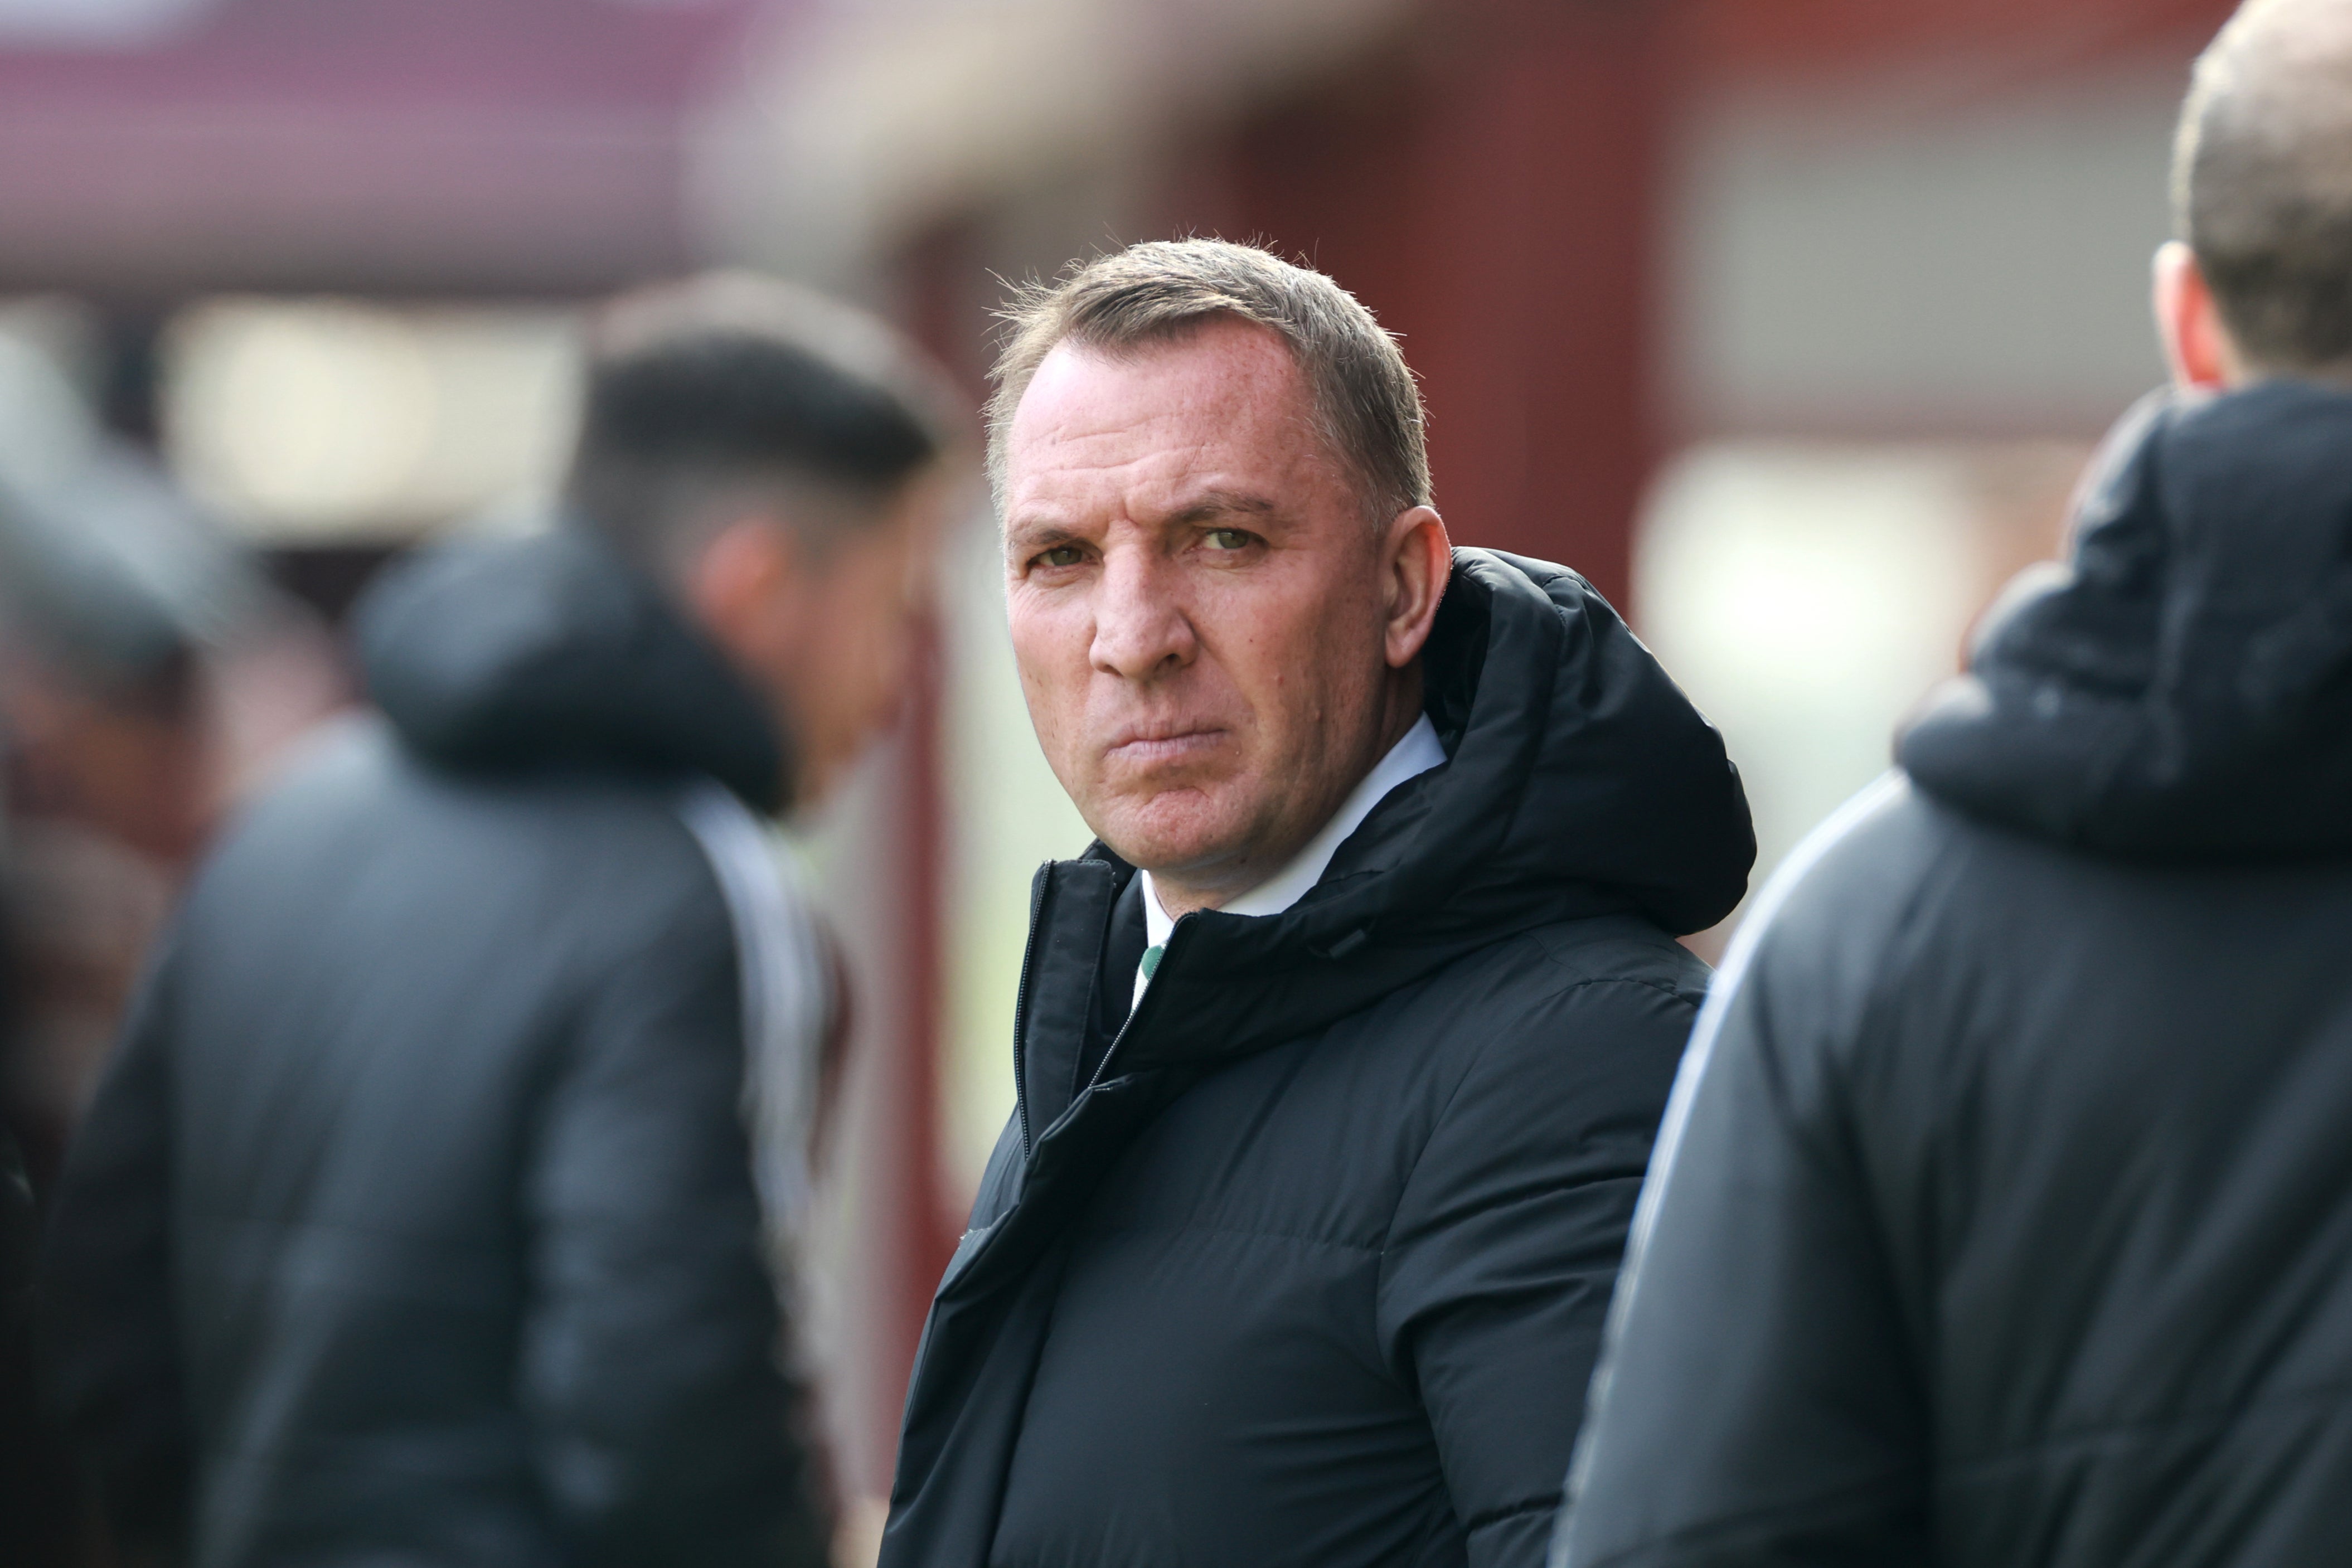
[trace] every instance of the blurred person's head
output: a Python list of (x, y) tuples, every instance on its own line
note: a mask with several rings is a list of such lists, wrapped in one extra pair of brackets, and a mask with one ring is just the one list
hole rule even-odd
[(159, 666), (137, 681), (90, 682), (76, 670), (0, 641), (0, 744), (9, 755), (12, 787), (21, 792), (7, 802), (12, 813), (72, 821), (167, 866), (185, 861), (203, 843), (215, 805), (207, 766), (210, 737), (197, 695), (197, 664), (192, 653)]
[(776, 281), (724, 273), (631, 295), (606, 312), (594, 342), (581, 435), (565, 492), (568, 513), (661, 582), (760, 692), (793, 744), (798, 799), (818, 800), (898, 706), (929, 556), (950, 494), (944, 459), (953, 439), (936, 373), (896, 335), (868, 316)]
[(240, 655), (269, 641), (285, 612), (231, 539), (181, 492), (150, 455), (94, 435), (65, 463), (49, 468), (0, 442), (0, 733), (23, 797), (9, 802), (11, 811), (76, 821), (159, 862), (181, 862), (199, 847), (243, 758), (230, 675)]
[(1080, 266), (1013, 298), (990, 415), (990, 470), (1002, 510), (1011, 630), (1024, 695), (1047, 759), (1091, 829), (1120, 857), (1151, 873), (1170, 914), (1218, 904), (1259, 883), (1306, 843), (1422, 711), (1421, 654), (1450, 571), (1449, 541), (1432, 501), (1418, 389), (1397, 345), (1362, 305), (1329, 278), (1249, 246), (1192, 240), (1145, 244)]
[(2352, 0), (2248, 0), (2199, 59), (2179, 124), (2173, 171), (2177, 240), (2158, 253), (2156, 296), (2159, 325), (2177, 380), (2189, 386), (2226, 387), (2276, 375), (2352, 382)]

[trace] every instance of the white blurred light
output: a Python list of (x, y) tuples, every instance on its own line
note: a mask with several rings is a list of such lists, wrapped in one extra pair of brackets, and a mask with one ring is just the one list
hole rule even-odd
[(973, 1191), (1014, 1100), (1005, 1040), (1014, 1009), (1027, 932), (1031, 881), (1040, 862), (1077, 854), (1093, 836), (1056, 779), (1037, 743), (1012, 653), (1003, 588), (1003, 549), (992, 507), (976, 503), (949, 544), (939, 581), (946, 680), (946, 776), (958, 781), (949, 794), (949, 967), (943, 1084), (950, 1174), (961, 1197)]
[(203, 306), (174, 325), (164, 399), (167, 445), (175, 466), (192, 487), (250, 536), (269, 539), (405, 536), (483, 509), (541, 499), (551, 489), (569, 439), (578, 353), (572, 318), (554, 311), (399, 310), (334, 301), (231, 300)]
[(121, 47), (150, 42), (185, 26), (215, 5), (216, 0), (0, 0), (0, 45), (100, 46)]
[(324, 303), (294, 307), (221, 307), (191, 323), (184, 371), (172, 388), (171, 420), (174, 448), (196, 486), (237, 514), (282, 520), (304, 530), (327, 530), (367, 517), (402, 489), (428, 442), (435, 415), (433, 382), (414, 332), (383, 313)]
[(1637, 595), (1643, 635), (1705, 712), (1720, 727), (1748, 782), (1765, 868), (1841, 800), (1888, 765), (1893, 729), (1928, 687), (1956, 668), (1965, 630), (1990, 587), (1978, 500), (1964, 454), (1929, 449), (1742, 443), (1701, 448), (1675, 462), (1655, 489), (1639, 539)]

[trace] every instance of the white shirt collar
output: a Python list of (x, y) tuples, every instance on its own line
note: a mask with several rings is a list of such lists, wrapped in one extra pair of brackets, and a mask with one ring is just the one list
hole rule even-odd
[[(1431, 719), (1424, 714), (1356, 786), (1324, 826), (1286, 864), (1263, 882), (1221, 906), (1223, 913), (1254, 916), (1276, 915), (1293, 905), (1319, 881), (1337, 850), (1395, 787), (1448, 760)], [(1141, 874), (1148, 947), (1164, 946), (1175, 921), (1162, 909), (1150, 872)], [(1139, 968), (1133, 995), (1139, 1002), (1147, 981)]]

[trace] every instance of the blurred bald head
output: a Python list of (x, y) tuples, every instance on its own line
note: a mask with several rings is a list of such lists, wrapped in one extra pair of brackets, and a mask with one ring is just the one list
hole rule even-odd
[(2352, 376), (2352, 0), (2248, 0), (2199, 60), (2181, 120), (2173, 169), (2177, 221), (2211, 293), (2220, 316), (2249, 371)]

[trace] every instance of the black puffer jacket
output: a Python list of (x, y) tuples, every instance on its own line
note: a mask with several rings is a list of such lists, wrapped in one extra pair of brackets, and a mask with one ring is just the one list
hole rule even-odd
[(746, 1072), (736, 937), (714, 869), (674, 808), (681, 778), (715, 776), (758, 807), (776, 805), (783, 775), (767, 719), (719, 659), (636, 578), (583, 538), (562, 536), (428, 558), (378, 591), (363, 615), (372, 687), (392, 721), (352, 724), (238, 821), (203, 869), (151, 974), (119, 1056), (69, 1157), (43, 1288), (57, 1385), (95, 1462), (117, 1527), (206, 1564), (743, 1564), (821, 1562), (775, 1357), (779, 1332), (739, 1103)]
[(1762, 899), (1700, 1027), (1647, 1196), (1562, 1539), (1575, 1568), (1822, 1563), (2285, 1568), (2352, 1557), (2352, 395), (2278, 382), (2206, 402), (2149, 407), (2121, 430), (2087, 505), (2071, 570), (2033, 583), (1992, 625), (1964, 680), (1909, 731), (1893, 777), (1818, 836)]
[(1040, 872), (1014, 1043), (1019, 1103), (935, 1302), (912, 1385), (884, 1563), (891, 1568), (1139, 1564), (1526, 1564), (1539, 1561), (1579, 1416), (1549, 1395), (1588, 1371), (1648, 1146), (1706, 976), (1667, 933), (1706, 925), (1738, 900), (1754, 851), (1744, 798), (1718, 739), (1600, 599), (1575, 575), (1532, 560), (1461, 550), (1425, 660), (1429, 706), (1451, 762), (1396, 789), (1342, 847), (1316, 890), (1280, 916), (1184, 916), (1130, 1021), (1125, 1005), (1143, 941), (1139, 880), (1101, 849)]

